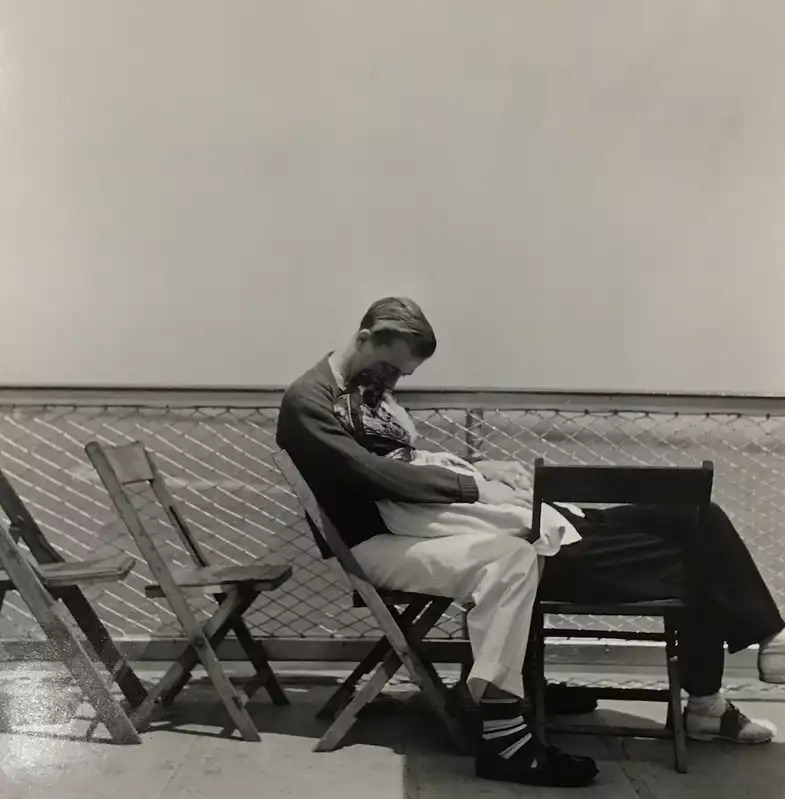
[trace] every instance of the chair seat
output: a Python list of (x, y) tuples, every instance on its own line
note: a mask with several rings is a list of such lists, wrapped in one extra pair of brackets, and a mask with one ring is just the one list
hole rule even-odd
[[(116, 581), (124, 579), (131, 571), (134, 565), (134, 559), (130, 555), (120, 554), (111, 557), (81, 561), (66, 561), (34, 565), (44, 584), (51, 589), (63, 589), (79, 584), (91, 584)], [(14, 585), (6, 573), (0, 570), (0, 590), (14, 590)]]
[(667, 599), (625, 603), (579, 603), (545, 600), (539, 601), (539, 608), (544, 614), (563, 615), (605, 615), (628, 616), (662, 616), (685, 609), (682, 599)]
[[(286, 582), (292, 575), (292, 566), (285, 564), (274, 564), (259, 559), (248, 565), (221, 564), (199, 567), (173, 569), (173, 576), (176, 583), (181, 589), (197, 589), (204, 593), (220, 593), (233, 587), (242, 586), (258, 592), (274, 590)], [(145, 585), (145, 595), (151, 598), (158, 598), (166, 596), (159, 583)]]
[[(379, 595), (386, 604), (393, 606), (408, 605), (416, 601), (444, 599), (444, 597), (427, 594), (389, 590), (387, 589), (376, 589)], [(365, 603), (361, 596), (357, 591), (353, 591), (352, 596), (353, 608), (362, 608), (366, 607)]]

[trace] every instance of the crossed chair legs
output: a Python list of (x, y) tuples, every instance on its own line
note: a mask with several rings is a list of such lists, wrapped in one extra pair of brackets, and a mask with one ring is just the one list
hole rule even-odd
[[(262, 643), (254, 639), (242, 616), (258, 595), (257, 591), (243, 589), (238, 587), (224, 594), (214, 595), (219, 607), (209, 620), (189, 630), (182, 620), (183, 628), (190, 640), (174, 663), (134, 712), (131, 720), (140, 731), (146, 728), (157, 705), (170, 705), (190, 681), (193, 670), (199, 663), (204, 667), (231, 719), (224, 732), (237, 728), (246, 741), (260, 741), (259, 733), (245, 706), (259, 688), (265, 687), (275, 705), (288, 705), (288, 700), (270, 665)], [(241, 646), (256, 671), (242, 690), (235, 688), (224, 672), (215, 650), (230, 631), (234, 631)]]
[[(318, 713), (318, 718), (329, 719), (333, 722), (315, 747), (315, 751), (331, 751), (337, 748), (349, 732), (361, 710), (376, 698), (402, 665), (406, 668), (443, 724), (458, 750), (462, 752), (471, 751), (465, 734), (451, 708), (453, 702), (449, 692), (430, 661), (422, 655), (422, 641), (453, 601), (443, 598), (423, 597), (412, 602), (402, 611), (387, 605), (397, 628), (382, 629), (386, 636), (378, 641), (350, 675), (330, 697)], [(356, 690), (360, 680), (370, 673), (369, 678), (360, 689)]]

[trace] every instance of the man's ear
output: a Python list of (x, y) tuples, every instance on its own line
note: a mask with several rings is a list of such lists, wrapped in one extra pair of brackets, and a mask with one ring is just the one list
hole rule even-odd
[(355, 341), (357, 346), (361, 346), (371, 339), (371, 331), (367, 329), (363, 328), (358, 331), (355, 336)]

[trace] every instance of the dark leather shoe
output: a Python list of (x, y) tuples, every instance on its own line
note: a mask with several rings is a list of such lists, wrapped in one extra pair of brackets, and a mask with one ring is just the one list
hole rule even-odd
[(480, 753), (476, 759), (475, 769), (477, 776), (484, 779), (545, 787), (584, 787), (590, 785), (595, 779), (599, 771), (594, 761), (590, 758), (569, 755), (552, 746), (544, 747), (535, 743), (533, 747), (527, 746), (517, 754), (508, 759), (503, 758), (496, 754)]

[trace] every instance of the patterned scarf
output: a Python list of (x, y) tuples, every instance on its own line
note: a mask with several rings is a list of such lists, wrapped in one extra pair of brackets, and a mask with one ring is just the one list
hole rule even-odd
[(413, 446), (416, 433), (405, 411), (394, 399), (388, 389), (380, 379), (371, 373), (363, 372), (351, 380), (344, 391), (339, 395), (334, 404), (334, 412), (346, 430), (352, 434), (365, 448), (377, 455), (410, 461), (413, 454)]

